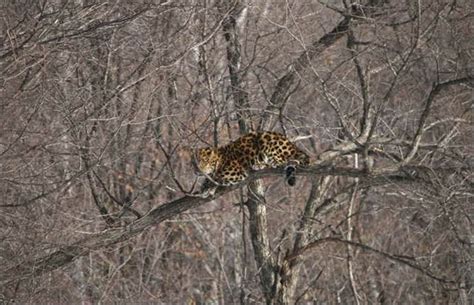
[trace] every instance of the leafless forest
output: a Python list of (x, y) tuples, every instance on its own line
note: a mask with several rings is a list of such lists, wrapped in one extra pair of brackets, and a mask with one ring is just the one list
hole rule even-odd
[[(470, 0), (304, 0), (242, 1), (206, 0), (184, 1), (5, 0), (0, 5), (0, 303), (39, 304), (473, 304), (474, 93), (474, 3)], [(311, 167), (299, 169), (296, 187), (285, 186), (282, 169), (262, 169), (237, 186), (219, 188), (213, 196), (197, 197), (200, 183), (191, 165), (192, 148), (225, 144), (252, 130), (270, 130), (284, 133), (313, 158)]]

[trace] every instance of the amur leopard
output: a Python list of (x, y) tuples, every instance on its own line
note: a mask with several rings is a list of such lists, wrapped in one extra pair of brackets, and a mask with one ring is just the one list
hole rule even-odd
[(197, 149), (194, 155), (194, 164), (197, 168), (199, 172), (207, 177), (204, 187), (214, 184), (223, 185), (229, 185), (236, 184), (247, 178), (251, 170), (276, 167), (285, 166), (285, 174), (287, 183), (292, 187), (295, 183), (295, 165), (304, 166), (309, 165), (309, 156), (283, 135), (276, 132), (264, 131), (266, 132), (251, 132), (224, 146), (218, 147), (209, 147)]

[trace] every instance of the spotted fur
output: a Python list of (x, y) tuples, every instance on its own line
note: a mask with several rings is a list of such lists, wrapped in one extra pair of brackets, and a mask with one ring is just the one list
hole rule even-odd
[(224, 146), (218, 147), (210, 147), (198, 149), (195, 154), (195, 164), (198, 170), (212, 181), (221, 185), (230, 185), (238, 183), (248, 177), (250, 170), (286, 166), (285, 170), (287, 183), (292, 186), (295, 184), (295, 165), (309, 165), (309, 157), (294, 144), (283, 135), (275, 132), (261, 132), (257, 133), (251, 132)]

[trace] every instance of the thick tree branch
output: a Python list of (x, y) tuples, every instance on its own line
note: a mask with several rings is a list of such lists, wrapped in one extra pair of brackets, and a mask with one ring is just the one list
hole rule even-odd
[(147, 214), (141, 218), (124, 227), (108, 229), (102, 232), (88, 236), (70, 245), (62, 247), (49, 254), (23, 263), (19, 265), (2, 270), (0, 277), (0, 286), (17, 281), (34, 277), (54, 270), (70, 263), (77, 258), (88, 254), (93, 251), (125, 241), (137, 235), (153, 225), (158, 224), (187, 210), (201, 206), (205, 203), (217, 198), (237, 187), (232, 188), (222, 189), (213, 197), (205, 198), (186, 196), (166, 203), (152, 210)]
[[(303, 70), (307, 68), (313, 59), (319, 54), (331, 46), (337, 41), (344, 36), (349, 27), (351, 17), (346, 16), (333, 30), (313, 42), (309, 48), (305, 49), (295, 61), (291, 64), (287, 73), (280, 78), (276, 85), (266, 110), (263, 113), (258, 128), (260, 130), (266, 129), (271, 130), (275, 121), (272, 113), (281, 111), (288, 97), (292, 87), (297, 81), (297, 77)], [(276, 261), (269, 251), (268, 238), (265, 231), (258, 231), (259, 225), (266, 222), (263, 204), (259, 216), (254, 218), (254, 225), (251, 229), (252, 234), (252, 241), (254, 245), (254, 251), (259, 268), (261, 268), (261, 280), (267, 303), (271, 303), (277, 298), (279, 302), (288, 297), (288, 292), (292, 293), (291, 289), (282, 288), (282, 285), (293, 285), (294, 283), (289, 275), (279, 275), (284, 277), (289, 281), (280, 284), (280, 280), (276, 275), (287, 270), (290, 274), (293, 267), (284, 268), (276, 263)], [(258, 202), (249, 200), (248, 205), (250, 213), (260, 211), (257, 206), (250, 207), (253, 205), (258, 205)], [(267, 242), (263, 247), (258, 245), (259, 241)], [(275, 270), (280, 270), (278, 274)]]
[[(272, 303), (274, 296), (275, 272), (277, 268), (268, 237), (267, 226), (266, 207), (264, 203), (264, 193), (261, 181), (255, 180), (248, 184), (248, 191), (249, 195), (245, 204), (249, 211), (249, 230), (255, 258), (259, 271), (259, 275), (262, 288), (267, 303)], [(237, 21), (244, 8), (242, 1), (234, 1), (223, 24), (224, 37), (227, 43), (227, 58), (231, 88), (237, 115), (240, 135), (247, 133), (251, 126), (251, 119), (247, 110), (249, 107), (248, 93), (244, 87), (241, 68), (241, 47), (238, 34)]]
[(235, 105), (237, 112), (236, 111), (240, 132), (245, 134), (248, 130), (250, 122), (249, 114), (244, 110), (249, 108), (248, 94), (242, 84), (241, 57), (241, 47), (238, 34), (237, 25), (237, 20), (244, 8), (242, 1), (238, 1), (234, 1), (229, 13), (224, 20), (223, 25), (224, 37), (227, 43), (226, 53), (227, 51), (227, 60), (231, 85), (231, 89)]
[[(219, 187), (215, 195), (204, 198), (192, 195), (188, 195), (161, 205), (151, 210), (148, 214), (124, 227), (109, 229), (89, 236), (70, 245), (59, 248), (51, 253), (15, 266), (0, 271), (0, 286), (40, 275), (54, 270), (69, 264), (78, 257), (86, 255), (92, 251), (98, 250), (127, 240), (139, 234), (150, 227), (161, 223), (188, 210), (196, 208), (248, 183), (265, 177), (282, 175), (282, 169), (275, 169), (266, 169), (252, 173), (249, 179), (240, 184), (229, 187)], [(422, 172), (421, 168), (414, 167), (382, 170), (369, 174), (365, 170), (349, 168), (326, 166), (314, 166), (304, 169), (299, 169), (297, 174), (308, 176), (322, 175), (354, 177), (360, 177), (360, 188), (369, 185), (383, 185), (398, 182), (412, 183), (418, 180), (422, 181), (417, 174), (417, 169)], [(445, 169), (454, 173), (457, 169)]]

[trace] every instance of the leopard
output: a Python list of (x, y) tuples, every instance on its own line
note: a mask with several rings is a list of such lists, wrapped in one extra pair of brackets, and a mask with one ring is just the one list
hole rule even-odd
[(196, 149), (194, 154), (193, 163), (197, 173), (203, 175), (207, 178), (203, 184), (203, 188), (207, 188), (213, 185), (220, 185), (227, 186), (237, 184), (248, 178), (251, 171), (268, 168), (284, 167), (285, 177), (286, 181), (289, 186), (294, 186), (296, 182), (296, 166), (306, 166), (310, 165), (310, 157), (302, 150), (281, 133), (270, 131), (264, 131), (260, 132), (250, 132), (244, 135), (232, 142), (226, 145), (218, 147), (206, 147)]

